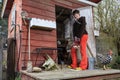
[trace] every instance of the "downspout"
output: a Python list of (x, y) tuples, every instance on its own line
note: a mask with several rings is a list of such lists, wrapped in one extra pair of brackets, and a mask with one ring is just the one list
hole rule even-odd
[(20, 53), (21, 51), (20, 52), (21, 48), (22, 39), (21, 41), (22, 36), (21, 38), (22, 29), (21, 31), (20, 27), (22, 27), (18, 24), (14, 24), (17, 26), (18, 26), (19, 32), (19, 40), (20, 38), (19, 45), (18, 54), (18, 58), (16, 68), (17, 66), (16, 71), (19, 71), (20, 70), (19, 67)]
[(31, 56), (30, 51), (31, 53), (30, 48), (30, 25), (28, 28), (28, 58), (29, 62), (31, 59), (30, 54)]
[[(30, 43), (30, 30), (31, 18), (29, 18), (27, 13), (28, 12), (25, 11), (21, 12), (21, 15), (23, 20), (26, 27), (29, 27), (27, 28), (28, 32), (27, 30), (28, 34), (28, 57), (27, 68), (27, 72), (32, 72), (32, 65), (31, 56)], [(27, 25), (26, 20), (30, 21), (29, 22), (29, 26)]]
[[(29, 21), (28, 32), (28, 59), (27, 68), (27, 72), (32, 72), (32, 65), (31, 56), (30, 43), (30, 23)], [(31, 19), (30, 20), (31, 22)]]

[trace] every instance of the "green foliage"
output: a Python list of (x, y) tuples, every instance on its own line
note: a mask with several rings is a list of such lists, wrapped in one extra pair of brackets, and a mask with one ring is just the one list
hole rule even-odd
[(0, 19), (0, 26), (2, 26), (1, 31), (8, 33), (7, 32), (7, 27), (8, 29), (7, 25), (8, 26), (7, 20), (9, 19)]
[(21, 74), (17, 74), (17, 76), (15, 78), (11, 77), (10, 80), (21, 80)]
[(2, 10), (2, 3), (0, 3), (0, 10)]
[[(94, 17), (96, 25), (95, 29), (101, 30), (99, 31), (102, 32), (106, 34), (107, 36), (112, 38), (114, 43), (113, 45), (118, 46), (116, 47), (117, 49), (115, 50), (117, 54), (117, 51), (119, 56), (120, 52), (120, 2), (117, 2), (117, 0), (103, 0), (98, 4), (97, 8), (96, 6), (94, 10), (95, 14)], [(113, 58), (115, 59), (115, 62), (109, 66), (113, 67), (111, 68), (115, 68), (120, 69), (120, 57), (115, 58), (117, 57)], [(109, 48), (113, 50), (115, 48), (112, 46)], [(109, 42), (108, 44), (110, 44)]]
[(120, 69), (120, 56), (117, 56), (115, 62), (112, 66), (112, 68), (116, 69)]
[(16, 77), (15, 80), (21, 80), (21, 76), (20, 75)]
[(99, 24), (100, 30), (108, 34), (109, 35), (114, 37), (115, 38), (117, 39), (115, 40), (119, 40), (120, 36), (119, 31), (120, 33), (120, 3), (116, 2), (116, 0), (105, 0), (101, 1), (102, 2), (98, 5), (99, 6), (95, 8), (95, 21)]
[(120, 64), (120, 57), (119, 55), (116, 59), (116, 63)]
[[(8, 24), (8, 19), (6, 18), (2, 19), (4, 18), (0, 18), (0, 26), (3, 28), (0, 28), (0, 34), (2, 33), (3, 34), (4, 32), (4, 37), (7, 37), (7, 33), (8, 31), (7, 30), (8, 26), (7, 28)], [(0, 15), (2, 11), (2, 6), (3, 6), (1, 2), (0, 5)], [(1, 38), (1, 35), (0, 36)]]
[(0, 42), (3, 37), (6, 38), (7, 38), (8, 33), (8, 29), (7, 25), (8, 27), (7, 19), (0, 19), (0, 27), (1, 25), (0, 32)]
[[(119, 44), (117, 45), (120, 46), (120, 6), (120, 2), (117, 2), (117, 0), (103, 0), (97, 5), (99, 6), (95, 8), (95, 16), (94, 14), (95, 23), (99, 26), (94, 27), (100, 29), (100, 31), (104, 32), (105, 33), (109, 36), (113, 37), (115, 41), (114, 40), (115, 44)], [(119, 48), (118, 46), (118, 50), (120, 50), (120, 47)]]

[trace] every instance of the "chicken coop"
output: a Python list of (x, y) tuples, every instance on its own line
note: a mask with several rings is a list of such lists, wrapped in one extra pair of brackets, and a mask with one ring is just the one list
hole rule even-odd
[[(65, 54), (66, 43), (65, 36), (65, 32), (64, 21), (68, 18), (69, 18), (73, 10), (78, 9), (80, 12), (80, 16), (85, 16), (86, 18), (87, 26), (86, 24), (87, 30), (89, 35), (88, 44), (89, 45), (93, 56), (96, 57), (96, 53), (95, 38), (94, 30), (93, 11), (93, 7), (98, 5), (96, 4), (102, 0), (4, 0), (3, 5), (2, 14), (1, 12), (1, 17), (6, 18), (8, 18), (8, 63), (9, 71), (8, 69), (9, 74), (13, 69), (13, 71), (26, 69), (28, 60), (32, 61), (32, 65), (35, 66), (40, 66), (44, 63), (45, 59), (45, 57), (44, 59), (46, 53), (49, 54), (56, 63), (58, 62), (58, 54), (61, 53)], [(62, 44), (58, 44), (58, 40), (60, 43)], [(60, 52), (59, 49), (62, 49)]]

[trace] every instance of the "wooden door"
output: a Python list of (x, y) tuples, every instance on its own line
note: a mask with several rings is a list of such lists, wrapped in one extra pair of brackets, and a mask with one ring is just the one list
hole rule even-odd
[[(96, 57), (96, 47), (95, 42), (94, 29), (93, 15), (93, 10), (92, 6), (88, 6), (86, 7), (78, 8), (78, 9), (80, 12), (80, 16), (85, 16), (86, 18), (86, 24), (87, 22), (86, 28), (88, 32), (88, 44), (94, 57)], [(87, 54), (90, 56), (92, 55)], [(88, 50), (87, 51), (88, 53)]]

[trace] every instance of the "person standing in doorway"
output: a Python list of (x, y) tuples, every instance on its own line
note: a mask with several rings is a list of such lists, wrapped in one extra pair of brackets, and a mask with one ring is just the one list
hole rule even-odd
[[(71, 53), (72, 63), (69, 67), (70, 68), (78, 70), (86, 70), (88, 66), (88, 62), (87, 58), (86, 49), (87, 48), (86, 45), (87, 47), (88, 34), (86, 30), (86, 24), (85, 17), (80, 17), (80, 15), (79, 10), (74, 10), (73, 13), (73, 15), (75, 19), (75, 23), (73, 25), (73, 33), (74, 41), (73, 45), (71, 49)], [(77, 66), (77, 56), (76, 49), (79, 48), (80, 48), (81, 58), (81, 60), (79, 66)], [(79, 46), (81, 47), (76, 47)]]

